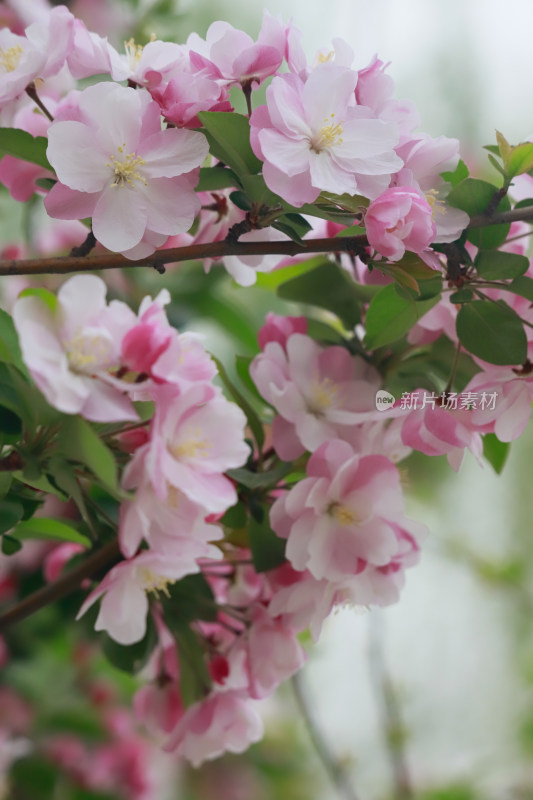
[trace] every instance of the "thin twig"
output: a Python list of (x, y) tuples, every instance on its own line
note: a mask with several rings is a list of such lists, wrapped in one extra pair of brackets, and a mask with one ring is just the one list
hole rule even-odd
[(314, 239), (300, 243), (292, 241), (236, 242), (221, 241), (159, 250), (147, 257), (133, 261), (119, 254), (109, 253), (84, 257), (58, 257), (17, 260), (0, 260), (0, 275), (26, 275), (63, 274), (131, 267), (141, 267), (150, 266), (160, 271), (164, 264), (209, 258), (218, 258), (230, 255), (238, 256), (275, 254), (291, 256), (313, 253), (340, 252), (358, 252), (368, 245), (365, 235), (351, 237), (327, 238)]
[(296, 701), (314, 748), (338, 793), (343, 800), (359, 800), (348, 775), (342, 764), (335, 758), (328, 745), (311, 712), (302, 683), (300, 672), (291, 677), (291, 683)]
[(0, 616), (0, 633), (12, 625), (24, 619), (48, 605), (61, 599), (79, 588), (83, 580), (94, 575), (104, 568), (110, 566), (117, 561), (120, 554), (118, 540), (114, 539), (103, 547), (90, 553), (88, 557), (79, 564), (57, 580), (44, 586), (32, 594), (26, 597), (17, 604)]
[(393, 795), (396, 800), (411, 800), (414, 796), (407, 761), (407, 756), (405, 742), (405, 727), (403, 723), (400, 705), (394, 686), (387, 671), (383, 650), (383, 637), (382, 620), (376, 613), (369, 616), (369, 656), (371, 672), (382, 711), (384, 722), (384, 732), (393, 778)]

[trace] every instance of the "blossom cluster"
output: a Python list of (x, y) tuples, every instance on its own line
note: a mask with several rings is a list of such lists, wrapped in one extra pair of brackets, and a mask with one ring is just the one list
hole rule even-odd
[[(315, 201), (322, 192), (360, 196), (369, 244), (377, 256), (396, 262), (407, 250), (419, 254), (433, 264), (431, 243), (453, 241), (469, 219), (462, 211), (445, 206), (441, 196), (446, 187), (439, 173), (457, 166), (458, 140), (415, 133), (420, 118), (411, 104), (393, 99), (393, 84), (379, 58), (363, 69), (354, 68), (354, 56), (347, 42), (335, 39), (334, 50), (308, 65), (296, 29), (265, 13), (257, 41), (223, 21), (211, 24), (205, 39), (192, 33), (184, 45), (153, 39), (144, 46), (128, 41), (122, 54), (62, 6), (58, 6), (27, 28), (23, 35), (4, 29), (0, 32), (0, 70), (4, 76), (0, 104), (0, 124), (48, 137), (47, 158), (54, 171), (8, 156), (0, 160), (0, 179), (17, 200), (25, 200), (35, 191), (44, 191), (35, 182), (46, 177), (55, 180), (44, 201), (49, 217), (65, 220), (91, 219), (94, 236), (102, 246), (136, 260), (188, 232), (199, 214), (200, 222), (192, 241), (204, 242), (207, 231), (217, 222), (220, 236), (239, 216), (239, 210), (222, 195), (204, 203), (196, 192), (198, 168), (207, 163), (209, 147), (202, 130), (201, 111), (232, 113), (229, 88), (242, 87), (251, 112), (254, 89), (268, 79), (266, 102), (250, 114), (250, 141), (268, 188), (296, 209)], [(233, 257), (225, 265), (238, 282), (245, 284), (255, 281), (255, 270), (271, 270), (279, 261), (258, 259), (244, 265)], [(111, 79), (78, 91), (76, 80), (107, 74)], [(35, 85), (39, 85), (39, 105), (48, 114), (34, 113)]]

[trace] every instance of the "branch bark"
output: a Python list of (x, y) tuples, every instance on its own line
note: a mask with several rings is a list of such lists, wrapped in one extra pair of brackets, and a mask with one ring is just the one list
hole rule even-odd
[(109, 253), (87, 257), (62, 257), (19, 260), (0, 260), (0, 276), (63, 274), (112, 269), (128, 267), (141, 267), (150, 266), (163, 273), (165, 264), (208, 258), (218, 258), (229, 255), (239, 256), (277, 254), (291, 256), (332, 252), (343, 252), (356, 253), (363, 252), (368, 243), (366, 236), (311, 239), (301, 244), (293, 241), (237, 242), (225, 241), (159, 250), (147, 257), (134, 262), (119, 254)]
[(45, 606), (62, 598), (79, 588), (84, 579), (92, 576), (104, 568), (110, 566), (113, 562), (117, 561), (120, 554), (118, 540), (114, 539), (88, 556), (85, 560), (57, 580), (44, 586), (32, 594), (27, 596), (17, 604), (0, 615), (0, 632), (31, 615)]

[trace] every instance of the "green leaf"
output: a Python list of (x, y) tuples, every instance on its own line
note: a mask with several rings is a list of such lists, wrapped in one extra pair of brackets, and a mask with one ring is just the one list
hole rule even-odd
[(51, 312), (55, 314), (58, 304), (57, 296), (47, 289), (40, 287), (32, 287), (22, 291), (18, 298), (35, 296), (45, 304)]
[[(21, 434), (23, 426), (21, 418), (17, 414), (0, 403), (0, 432), (18, 437)], [(3, 390), (7, 387), (0, 387), (0, 399), (3, 392)]]
[(7, 556), (14, 554), (19, 551), (22, 547), (21, 542), (17, 539), (5, 533), (1, 538), (1, 549), (3, 554)]
[(529, 259), (525, 256), (498, 250), (482, 250), (477, 255), (474, 262), (476, 268), (479, 275), (487, 280), (500, 280), (513, 279), (522, 275), (529, 269)]
[(34, 137), (24, 130), (11, 128), (0, 128), (0, 155), (9, 155), (38, 165), (53, 172), (54, 171), (46, 156), (46, 151), (48, 144), (47, 138), (42, 136)]
[(262, 423), (250, 403), (245, 398), (241, 392), (237, 389), (231, 381), (224, 367), (220, 361), (212, 356), (222, 380), (227, 389), (235, 401), (240, 407), (246, 416), (250, 429), (257, 445), (258, 451), (261, 451), (264, 443), (264, 432)]
[(513, 149), (505, 137), (496, 129), (496, 137), (498, 145), (499, 153), (502, 159), (503, 164), (506, 171), (509, 171), (509, 163), (512, 149)]
[(226, 474), (231, 478), (249, 489), (256, 489), (270, 487), (275, 487), (284, 476), (289, 474), (292, 468), (292, 463), (281, 462), (274, 469), (263, 472), (253, 472), (244, 468), (240, 468), (228, 470)]
[[(498, 190), (496, 186), (485, 181), (471, 178), (467, 178), (453, 188), (447, 198), (448, 204), (463, 210), (471, 216), (484, 213)], [(510, 224), (503, 224), (499, 225), (489, 225), (483, 228), (472, 229), (468, 231), (468, 240), (480, 248), (487, 249), (496, 248), (505, 242), (510, 228)], [(508, 197), (504, 197), (497, 206), (496, 213), (509, 210), (510, 202)]]
[(158, 638), (154, 622), (150, 614), (147, 615), (147, 628), (146, 633), (142, 640), (131, 645), (125, 646), (119, 644), (106, 634), (102, 635), (102, 649), (107, 659), (113, 666), (122, 671), (132, 674), (138, 673), (146, 664), (154, 649), (157, 644)]
[(238, 376), (243, 384), (253, 397), (264, 407), (266, 407), (266, 402), (262, 396), (259, 393), (250, 375), (249, 370), (253, 357), (248, 356), (236, 355), (236, 371)]
[(13, 531), (13, 535), (22, 540), (29, 539), (39, 539), (52, 540), (77, 543), (87, 547), (91, 547), (91, 541), (85, 536), (77, 531), (76, 529), (62, 521), (50, 518), (32, 517), (31, 519), (19, 523)]
[(268, 511), (265, 507), (261, 507), (257, 516), (261, 516), (261, 519), (257, 519), (255, 514), (250, 515), (249, 524), (249, 535), (250, 545), (254, 566), (257, 572), (264, 572), (275, 568), (285, 562), (285, 553), (286, 541), (277, 536), (270, 526)]
[(311, 225), (299, 214), (292, 213), (288, 213), (280, 216), (273, 222), (271, 227), (284, 233), (296, 242), (301, 242), (303, 237), (312, 229)]
[(11, 316), (5, 311), (0, 309), (0, 362), (13, 364), (27, 374), (25, 366), (23, 362), (17, 333)]
[(468, 289), (462, 289), (455, 292), (449, 296), (449, 301), (454, 304), (458, 304), (465, 303), (472, 301), (474, 297), (474, 295), (472, 291)]
[(489, 161), (496, 170), (507, 180), (508, 176), (505, 170), (497, 159), (493, 155), (489, 153), (488, 157)]
[(0, 501), (0, 534), (13, 528), (20, 520), (24, 514), (24, 506), (20, 502), (13, 500), (5, 499)]
[(207, 168), (201, 168), (199, 181), (196, 187), (196, 192), (211, 191), (217, 191), (221, 189), (235, 187), (238, 183), (237, 177), (231, 169), (218, 167), (209, 167)]
[(10, 472), (0, 472), (0, 498), (5, 497), (9, 491), (11, 487), (13, 479), (13, 474)]
[(366, 333), (364, 343), (367, 348), (373, 350), (392, 343), (403, 337), (423, 315), (433, 307), (439, 300), (439, 295), (423, 301), (416, 301), (412, 298), (399, 295), (393, 284), (383, 288), (373, 299), (368, 308), (365, 321)]
[(312, 271), (307, 272), (280, 285), (277, 290), (277, 295), (286, 300), (313, 305), (326, 309), (336, 314), (347, 329), (351, 330), (354, 326), (360, 322), (360, 305), (356, 287), (352, 279), (347, 276), (345, 272), (333, 262), (326, 261)]
[(211, 687), (211, 681), (205, 660), (205, 654), (198, 637), (187, 625), (170, 624), (169, 626), (176, 638), (178, 651), (180, 676), (180, 695), (185, 708), (203, 699)]
[(220, 520), (220, 522), (223, 526), (235, 529), (245, 528), (247, 522), (247, 514), (245, 506), (242, 502), (239, 502), (228, 509)]
[(321, 265), (326, 264), (330, 265), (331, 261), (322, 255), (317, 255), (273, 271), (269, 273), (257, 273), (257, 286), (262, 288), (277, 289), (281, 284), (285, 283), (294, 278), (312, 271)]
[(513, 310), (506, 306), (487, 301), (478, 300), (461, 306), (457, 315), (456, 324), (457, 334), (462, 345), (472, 354), (492, 364), (501, 365), (514, 365), (524, 363), (527, 356), (527, 338), (521, 320)]
[(441, 177), (447, 182), (454, 186), (469, 177), (469, 171), (464, 161), (460, 160), (459, 161), (454, 171), (446, 171), (441, 173)]
[(533, 279), (526, 276), (521, 276), (514, 279), (508, 286), (508, 290), (516, 294), (529, 300), (533, 303)]
[(237, 113), (217, 112), (205, 112), (199, 112), (198, 117), (204, 127), (200, 130), (207, 137), (212, 155), (232, 169), (238, 176), (261, 172), (262, 164), (253, 153), (250, 144), (250, 128), (248, 118)]
[(108, 447), (102, 442), (89, 423), (77, 416), (65, 417), (60, 431), (58, 443), (59, 451), (70, 460), (86, 465), (107, 489), (117, 490), (117, 466), (114, 458)]
[(510, 177), (514, 177), (529, 171), (533, 168), (533, 143), (523, 143), (512, 149), (510, 154), (509, 161), (506, 167)]
[(509, 453), (510, 447), (510, 442), (501, 442), (494, 433), (488, 433), (483, 436), (483, 454), (485, 458), (493, 467), (497, 474), (501, 474)]
[(217, 618), (216, 602), (212, 590), (203, 576), (199, 574), (187, 576), (168, 586), (168, 596), (161, 596), (160, 600), (165, 610), (165, 618), (171, 617), (180, 625), (184, 625), (195, 620), (213, 621)]

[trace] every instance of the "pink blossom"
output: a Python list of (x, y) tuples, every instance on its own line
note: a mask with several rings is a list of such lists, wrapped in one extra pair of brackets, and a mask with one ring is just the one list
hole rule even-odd
[(365, 226), (370, 245), (381, 255), (391, 261), (396, 261), (402, 258), (406, 250), (420, 254), (433, 242), (436, 234), (436, 227), (432, 219), (432, 208), (423, 195), (413, 189), (396, 187), (388, 189), (377, 198), (370, 203), (365, 215)]
[(181, 491), (192, 501), (204, 506), (207, 512), (218, 513), (224, 511), (236, 502), (236, 493), (233, 483), (222, 474), (225, 470), (242, 466), (249, 454), (249, 449), (244, 440), (245, 415), (238, 406), (226, 400), (218, 389), (207, 384), (201, 384), (180, 390), (178, 386), (162, 385), (153, 390), (156, 406), (149, 444), (137, 453), (137, 459), (146, 454), (146, 469), (151, 483), (158, 497), (163, 501), (168, 497), (169, 485)]
[(533, 400), (533, 374), (528, 367), (517, 369), (488, 365), (483, 371), (474, 376), (462, 392), (472, 392), (475, 401), (474, 406), (468, 413), (465, 423), (470, 429), (483, 433), (494, 432), (501, 442), (515, 441), (525, 431), (531, 416), (531, 404)]
[(108, 249), (122, 252), (129, 257), (140, 257), (130, 252), (142, 241), (146, 233), (163, 237), (147, 248), (151, 253), (168, 235), (182, 233), (190, 227), (200, 205), (193, 190), (198, 176), (193, 172), (203, 161), (208, 151), (207, 141), (202, 134), (190, 131), (173, 129), (162, 130), (159, 108), (146, 92), (123, 87), (112, 83), (100, 83), (85, 89), (79, 96), (79, 112), (70, 120), (61, 120), (50, 125), (47, 155), (60, 180), (49, 192), (45, 204), (50, 216), (68, 219), (91, 216), (94, 235)]
[(60, 576), (64, 566), (75, 556), (81, 553), (85, 552), (86, 548), (78, 543), (66, 542), (54, 548), (45, 558), (44, 565), (44, 573), (45, 579), (49, 582), (56, 580)]
[(398, 124), (402, 140), (420, 125), (420, 115), (412, 102), (407, 100), (397, 100), (393, 98), (394, 80), (385, 72), (388, 66), (375, 55), (369, 65), (365, 68), (358, 71), (358, 78), (355, 93), (356, 99), (359, 104), (371, 108), (378, 118)]
[(274, 502), (270, 517), (272, 526), (277, 534), (287, 539), (286, 556), (297, 571), (307, 569), (316, 578), (340, 582), (364, 572), (367, 566), (384, 567), (390, 564), (400, 551), (401, 531), (416, 531), (418, 526), (405, 518), (399, 474), (395, 466), (382, 455), (358, 456), (346, 442), (333, 440), (324, 444), (313, 453), (307, 465), (307, 478), (301, 481), (288, 493)]
[[(53, 172), (30, 162), (7, 155), (0, 159), (0, 182), (7, 187), (14, 199), (20, 202), (27, 202), (35, 191), (45, 192), (36, 185), (36, 180), (42, 178), (53, 178)], [(12, 126), (26, 131), (35, 136), (45, 136), (50, 123), (43, 114), (35, 113), (32, 105), (24, 105), (14, 116)]]
[(341, 345), (322, 348), (308, 336), (295, 333), (286, 340), (285, 348), (275, 341), (268, 342), (263, 353), (256, 356), (250, 367), (250, 374), (260, 393), (276, 410), (280, 416), (273, 421), (273, 444), (282, 459), (291, 460), (302, 454), (306, 449), (312, 451), (328, 439), (340, 437), (353, 425), (372, 419), (377, 419), (379, 414), (375, 409), (375, 394), (380, 382), (377, 372), (360, 358), (354, 358)]
[(152, 96), (158, 103), (165, 119), (180, 127), (201, 127), (201, 123), (197, 116), (200, 111), (224, 111), (229, 112), (233, 110), (229, 97), (228, 90), (211, 78), (193, 71), (189, 68), (171, 73), (168, 82), (159, 87), (150, 89)]
[(415, 398), (424, 398), (432, 394), (424, 390), (418, 390), (411, 393), (412, 404), (405, 395), (402, 399), (407, 415), (402, 424), (402, 440), (404, 444), (427, 455), (447, 455), (448, 461), (454, 470), (459, 470), (466, 447), (480, 460), (482, 452), (482, 442), (480, 434), (473, 431), (468, 419), (470, 412), (464, 408), (454, 408), (454, 401), (449, 398), (447, 407), (440, 404), (437, 397), (427, 401), (422, 400), (422, 406), (418, 407), (418, 402)]
[(165, 679), (155, 683), (147, 684), (139, 689), (134, 696), (133, 703), (135, 714), (139, 721), (143, 723), (152, 735), (169, 734), (175, 729), (184, 712), (183, 704), (178, 684), (169, 679)]
[(137, 418), (130, 401), (124, 394), (122, 387), (114, 386), (109, 373), (120, 365), (120, 343), (125, 333), (135, 322), (135, 316), (127, 305), (117, 300), (105, 305), (106, 285), (100, 278), (90, 275), (78, 275), (65, 282), (57, 294), (57, 307), (54, 312), (39, 296), (25, 296), (18, 299), (13, 309), (13, 316), (20, 342), (24, 360), (36, 384), (51, 405), (66, 413), (72, 414), (79, 413), (93, 421), (133, 420)]
[(95, 625), (95, 630), (106, 630), (110, 637), (122, 645), (129, 645), (142, 640), (146, 632), (146, 622), (149, 606), (147, 593), (167, 593), (168, 586), (186, 575), (200, 571), (193, 558), (188, 562), (180, 555), (166, 553), (162, 555), (151, 551), (144, 551), (133, 559), (121, 562), (110, 570), (101, 582), (84, 601), (76, 618), (79, 619), (97, 600), (102, 599), (98, 616)]
[(307, 319), (304, 317), (284, 316), (278, 315), (273, 312), (268, 312), (266, 318), (265, 323), (258, 332), (258, 342), (261, 349), (264, 350), (267, 343), (273, 341), (277, 342), (284, 348), (288, 338), (294, 333), (307, 334)]
[(233, 691), (213, 693), (188, 708), (171, 736), (165, 749), (174, 752), (188, 760), (196, 767), (205, 761), (213, 759), (225, 752), (240, 753), (262, 737), (263, 729), (261, 718), (250, 701), (242, 697), (240, 693)]
[(404, 165), (393, 150), (399, 139), (396, 125), (373, 118), (372, 112), (364, 106), (356, 106), (354, 93), (357, 77), (355, 72), (344, 67), (323, 64), (312, 71), (306, 82), (291, 74), (275, 77), (267, 91), (267, 106), (256, 109), (250, 118), (252, 147), (256, 155), (264, 162), (263, 175), (269, 188), (295, 206), (315, 201), (321, 190), (336, 193), (360, 194), (372, 198), (380, 194), (389, 184), (391, 175)]
[(63, 66), (72, 46), (74, 18), (65, 6), (56, 6), (44, 18), (34, 22), (25, 29), (25, 36), (18, 36), (6, 28), (0, 29), (0, 73), (2, 80), (0, 87), (0, 109), (23, 93), (27, 86), (38, 78), (43, 79), (55, 75)]
[(284, 58), (286, 38), (284, 26), (265, 10), (261, 29), (256, 44), (246, 32), (233, 28), (229, 23), (218, 21), (211, 24), (203, 41), (196, 33), (191, 34), (187, 41), (192, 65), (199, 71), (201, 70), (210, 77), (232, 84), (249, 85), (253, 82), (260, 83), (268, 77), (276, 73)]

